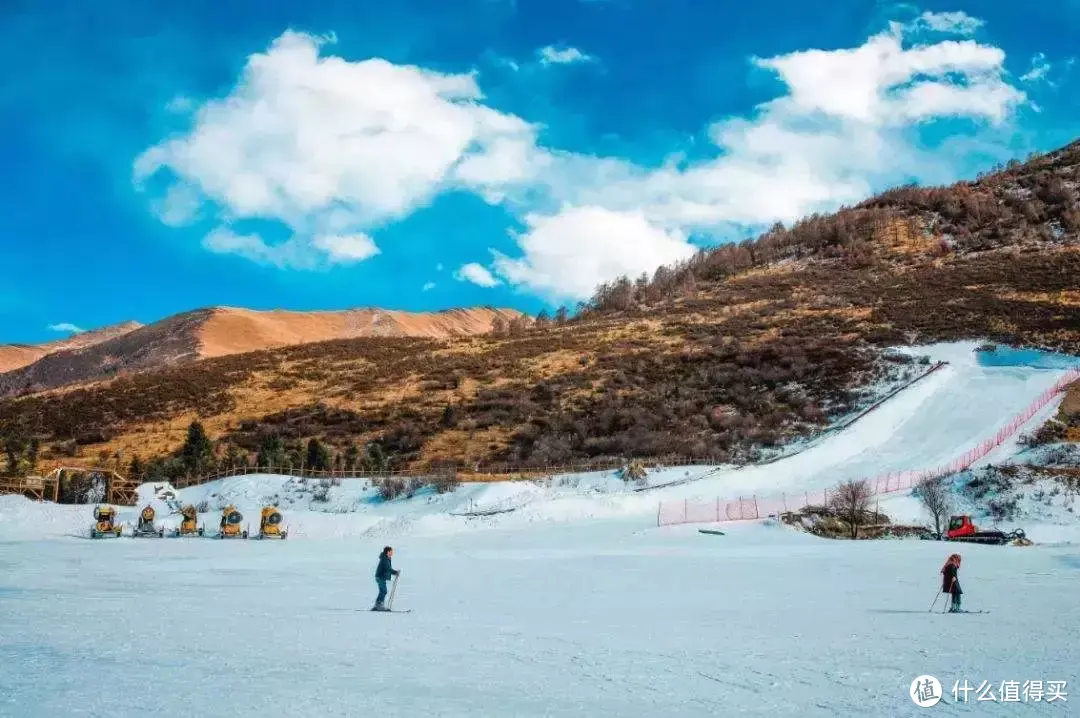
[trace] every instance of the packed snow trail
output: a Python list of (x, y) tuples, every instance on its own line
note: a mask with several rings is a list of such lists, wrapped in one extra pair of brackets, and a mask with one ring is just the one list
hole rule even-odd
[[(927, 613), (947, 548), (933, 541), (851, 542), (821, 540), (772, 525), (733, 524), (724, 537), (702, 536), (694, 528), (638, 530), (638, 521), (617, 520), (459, 534), (435, 542), (406, 537), (395, 542), (395, 564), (409, 575), (394, 603), (414, 613), (388, 616), (369, 613), (376, 589), (372, 575), (382, 542), (326, 540), (271, 542), (56, 540), (0, 543), (0, 716), (31, 718), (84, 713), (96, 716), (262, 714), (498, 716), (604, 715), (665, 716), (768, 715), (772, 716), (921, 715), (907, 694), (912, 678), (928, 672), (950, 689), (954, 681), (1066, 680), (1075, 685), (1080, 648), (1072, 638), (1080, 628), (1080, 557), (1074, 549), (963, 547), (965, 607), (994, 614), (954, 616)], [(1061, 715), (1060, 704), (994, 705), (993, 715)], [(939, 715), (962, 715), (984, 706), (941, 706)]]
[[(990, 437), (1075, 366), (1080, 364), (1080, 359), (1036, 352), (975, 352), (976, 343), (957, 343), (911, 349), (912, 353), (929, 355), (932, 360), (948, 361), (948, 365), (893, 398), (846, 429), (828, 436), (803, 452), (772, 464), (715, 472), (710, 478), (663, 492), (665, 498), (764, 496), (822, 490), (845, 480), (871, 478), (890, 472), (936, 468), (945, 465)], [(1053, 411), (1053, 405), (1037, 417), (1043, 421)]]

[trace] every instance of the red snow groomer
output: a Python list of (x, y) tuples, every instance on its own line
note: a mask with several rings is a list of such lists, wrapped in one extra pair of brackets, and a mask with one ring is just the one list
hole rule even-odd
[(979, 531), (972, 521), (969, 515), (951, 516), (945, 538), (949, 541), (953, 541), (999, 545), (1003, 545), (1014, 541), (1020, 544), (1026, 543), (1026, 534), (1021, 528), (1008, 533), (996, 530), (986, 531)]

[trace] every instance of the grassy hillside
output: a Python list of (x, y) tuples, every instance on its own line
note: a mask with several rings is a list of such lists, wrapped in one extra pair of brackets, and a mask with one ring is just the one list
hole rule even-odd
[(40, 439), (43, 461), (165, 456), (180, 447), (188, 422), (200, 418), (228, 462), (248, 459), (271, 437), (280, 437), (288, 447), (318, 436), (344, 457), (350, 445), (411, 468), (441, 462), (542, 466), (589, 458), (669, 455), (741, 459), (815, 430), (860, 403), (860, 390), (895, 365), (882, 351), (885, 346), (971, 338), (1080, 352), (1080, 213), (1076, 189), (1080, 153), (1075, 145), (975, 181), (946, 188), (899, 188), (827, 217), (811, 217), (788, 229), (777, 227), (755, 241), (708, 250), (681, 266), (659, 269), (653, 277), (605, 284), (577, 319), (564, 323), (542, 322), (516, 334), (445, 340), (378, 338), (336, 341), (218, 358), (93, 385), (0, 401), (0, 426)]

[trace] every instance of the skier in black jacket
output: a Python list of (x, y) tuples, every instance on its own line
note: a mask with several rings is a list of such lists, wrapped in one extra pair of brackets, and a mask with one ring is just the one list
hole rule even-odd
[(379, 588), (379, 592), (374, 606), (372, 611), (386, 611), (391, 610), (382, 605), (387, 595), (387, 582), (393, 577), (398, 575), (400, 571), (393, 569), (391, 561), (393, 554), (393, 548), (387, 545), (380, 554), (378, 564), (375, 575), (375, 579)]
[(949, 612), (961, 612), (961, 598), (962, 592), (958, 578), (958, 573), (961, 563), (961, 556), (958, 554), (951, 554), (941, 570), (943, 579), (942, 592), (951, 594), (952, 601)]

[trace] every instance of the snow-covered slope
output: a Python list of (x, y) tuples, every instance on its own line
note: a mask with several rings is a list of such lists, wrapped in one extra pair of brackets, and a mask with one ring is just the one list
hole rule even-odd
[[(989, 437), (1080, 361), (1072, 357), (1000, 348), (993, 352), (976, 352), (976, 343), (952, 343), (902, 350), (948, 364), (905, 390), (846, 428), (822, 436), (793, 455), (761, 466), (677, 467), (650, 472), (649, 483), (662, 488), (638, 493), (611, 472), (558, 476), (545, 481), (466, 484), (451, 494), (439, 495), (428, 489), (411, 499), (382, 502), (366, 480), (346, 480), (319, 493), (317, 483), (281, 476), (256, 475), (232, 478), (178, 491), (178, 502), (196, 504), (203, 512), (200, 520), (213, 532), (223, 507), (234, 503), (255, 527), (260, 507), (268, 503), (280, 504), (294, 538), (436, 534), (487, 527), (624, 516), (648, 520), (662, 501), (813, 491), (834, 486), (841, 480), (873, 477), (886, 472), (932, 468), (947, 463)], [(20, 499), (0, 497), (0, 536), (13, 529), (16, 535), (85, 535), (90, 522), (89, 507), (50, 507), (41, 515), (21, 516), (28, 505)], [(1014, 437), (981, 463), (1001, 461), (1017, 450)], [(460, 514), (486, 509), (515, 509), (508, 513), (482, 518), (464, 518)], [(153, 502), (167, 526), (179, 522), (167, 505)], [(1033, 426), (1051, 416), (1057, 405), (1052, 402), (1030, 421)], [(134, 523), (136, 509), (121, 509), (121, 520)], [(139, 505), (153, 500), (154, 486), (146, 486)]]
[[(84, 540), (92, 507), (37, 504), (18, 497), (0, 497), (0, 716), (264, 714), (498, 716), (605, 715), (652, 716), (766, 715), (770, 716), (919, 715), (907, 692), (916, 675), (934, 674), (947, 690), (939, 715), (962, 715), (988, 705), (956, 705), (953, 682), (990, 683), (996, 696), (1002, 681), (1075, 681), (1067, 666), (1080, 665), (1080, 648), (1068, 637), (1080, 630), (1080, 557), (1069, 543), (1020, 547), (962, 546), (965, 606), (993, 613), (949, 616), (926, 611), (939, 588), (939, 564), (957, 546), (925, 541), (829, 541), (766, 522), (724, 524), (725, 536), (700, 535), (694, 527), (655, 528), (655, 509), (660, 498), (808, 490), (891, 469), (913, 469), (944, 463), (993, 432), (1072, 366), (1068, 358), (1006, 353), (980, 358), (969, 344), (929, 348), (950, 364), (841, 431), (821, 437), (798, 454), (761, 467), (678, 467), (652, 473), (651, 484), (698, 480), (639, 493), (609, 473), (553, 477), (550, 481), (463, 485), (453, 493), (382, 502), (367, 481), (351, 480), (329, 488), (281, 476), (238, 477), (174, 492), (166, 485), (144, 485), (140, 496), (172, 527), (178, 503), (198, 504), (211, 534), (224, 505), (236, 504), (255, 528), (263, 504), (280, 504), (291, 533), (287, 542), (191, 540)], [(375, 557), (387, 542), (396, 546), (395, 565), (404, 571), (394, 607), (415, 609), (410, 615), (371, 614)], [(1064, 702), (994, 703), (993, 715), (1060, 715), (1077, 699)], [(910, 495), (885, 497), (881, 508), (897, 518), (922, 519), (920, 507)], [(1038, 513), (1060, 542), (1071, 512)], [(475, 519), (459, 514), (501, 508), (511, 512)], [(1046, 502), (1036, 485), (1028, 497), (1032, 512)], [(137, 508), (123, 508), (120, 519), (134, 523)], [(1017, 447), (1005, 445), (997, 458), (1006, 460)]]
[[(965, 606), (992, 614), (951, 616), (926, 612), (938, 589), (940, 565), (950, 548), (922, 541), (833, 542), (761, 524), (734, 524), (723, 537), (699, 535), (692, 527), (640, 530), (640, 521), (624, 519), (464, 533), (432, 540), (406, 536), (395, 539), (395, 566), (404, 570), (394, 607), (414, 609), (407, 615), (369, 613), (375, 590), (372, 574), (383, 539), (266, 542), (172, 541), (36, 541), (0, 544), (5, 569), (0, 576), (0, 715), (30, 718), (80, 714), (110, 716), (292, 715), (483, 716), (905, 716), (922, 714), (907, 696), (911, 681), (920, 674), (933, 674), (951, 691), (954, 681), (993, 682), (996, 695), (1002, 680), (1066, 680), (1075, 691), (1071, 666), (1080, 665), (1080, 649), (1070, 637), (1080, 630), (1080, 564), (1074, 551), (1062, 548), (963, 547)], [(1067, 715), (1069, 705), (995, 704), (987, 715)], [(936, 715), (963, 715), (986, 708), (969, 706), (938, 706)]]

